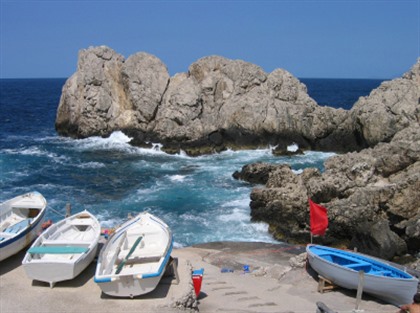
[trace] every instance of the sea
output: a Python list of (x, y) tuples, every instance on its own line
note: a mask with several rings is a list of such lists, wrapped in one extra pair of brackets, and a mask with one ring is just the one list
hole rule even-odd
[[(87, 209), (96, 215), (104, 228), (117, 227), (130, 216), (142, 211), (147, 211), (163, 219), (172, 228), (176, 248), (202, 243), (218, 241), (249, 241), (274, 242), (265, 223), (255, 223), (250, 220), (250, 193), (254, 185), (233, 179), (232, 174), (246, 164), (255, 162), (288, 163), (297, 174), (309, 166), (323, 170), (323, 161), (335, 154), (330, 152), (311, 152), (291, 157), (277, 157), (272, 155), (270, 146), (264, 149), (240, 151), (228, 150), (218, 154), (190, 157), (182, 152), (176, 155), (170, 155), (161, 151), (158, 141), (150, 150), (129, 145), (130, 138), (120, 132), (115, 132), (108, 138), (92, 137), (85, 139), (74, 139), (58, 136), (54, 127), (56, 112), (65, 79), (0, 79), (0, 202), (31, 191), (38, 191), (47, 199), (48, 207), (46, 218), (56, 222), (64, 217), (66, 204), (71, 204), (72, 214)], [(308, 88), (309, 95), (320, 105), (350, 110), (360, 96), (367, 96), (373, 88), (378, 87), (383, 80), (350, 79), (300, 79)]]

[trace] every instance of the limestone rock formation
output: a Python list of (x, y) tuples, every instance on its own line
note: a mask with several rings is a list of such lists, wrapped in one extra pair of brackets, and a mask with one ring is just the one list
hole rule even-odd
[(147, 53), (137, 53), (126, 60), (110, 48), (103, 46), (79, 51), (78, 71), (71, 77), (65, 83), (57, 112), (56, 123), (56, 129), (60, 134), (74, 137), (107, 136), (116, 130), (135, 129), (141, 132), (147, 132), (149, 125), (154, 119), (158, 108), (169, 81), (169, 76), (166, 66), (157, 58)]
[(384, 82), (376, 89), (371, 92), (369, 96), (360, 98), (355, 104), (352, 109), (350, 119), (360, 137), (365, 141), (367, 146), (373, 146), (380, 142), (389, 142), (397, 132), (411, 125), (418, 125), (420, 121), (420, 58), (415, 65), (406, 73), (400, 78), (395, 79), (391, 81)]
[(327, 235), (323, 238), (319, 238), (317, 242), (355, 247), (362, 251), (385, 258), (403, 255), (406, 251), (415, 254), (420, 252), (420, 87), (420, 60), (403, 77), (382, 84), (367, 97), (361, 97), (350, 112), (347, 118), (333, 133), (341, 130), (353, 133), (361, 148), (372, 147), (363, 150), (329, 158), (325, 163), (325, 170), (322, 174), (316, 169), (307, 169), (297, 176), (288, 165), (253, 164), (244, 166), (242, 171), (234, 174), (235, 178), (266, 185), (254, 188), (251, 194), (251, 215), (254, 220), (267, 222), (270, 226), (270, 230), (276, 238), (289, 242), (306, 243), (309, 239), (309, 214), (308, 197), (328, 208), (330, 223)]
[(56, 123), (56, 129), (60, 134), (75, 137), (86, 137), (96, 135), (106, 135), (113, 131), (112, 122), (123, 114), (125, 108), (130, 108), (131, 106), (123, 89), (121, 71), (122, 73), (123, 57), (107, 47), (96, 47), (89, 50), (83, 50), (79, 52), (78, 69), (65, 83), (57, 112)]
[(220, 151), (227, 148), (251, 148), (277, 144), (276, 154), (289, 154), (283, 148), (292, 143), (297, 143), (301, 149), (325, 150), (341, 152), (354, 151), (373, 146), (380, 142), (390, 141), (397, 132), (420, 120), (419, 102), (420, 90), (420, 61), (401, 78), (384, 83), (367, 97), (361, 97), (351, 111), (318, 106), (308, 95), (306, 87), (283, 68), (267, 73), (259, 66), (239, 60), (232, 60), (217, 56), (204, 57), (190, 65), (188, 72), (170, 77), (166, 66), (155, 56), (142, 52), (134, 54), (127, 59), (104, 45), (80, 51), (77, 70), (65, 83), (57, 112), (56, 129), (59, 134), (72, 137), (109, 136), (113, 131), (121, 130), (134, 139), (131, 144), (144, 145), (151, 141), (162, 143), (167, 152), (177, 152), (181, 149), (192, 155)]
[(169, 77), (166, 67), (158, 58), (146, 53), (138, 53), (126, 59), (108, 47), (100, 46), (80, 51), (77, 72), (65, 83), (57, 112), (56, 127), (59, 134), (67, 136), (84, 137), (96, 135), (107, 136), (116, 130), (121, 130), (133, 138), (133, 144), (140, 145), (153, 141), (162, 143), (167, 150), (176, 152), (182, 148), (192, 155), (232, 148), (253, 148), (269, 144), (285, 146), (294, 142), (302, 148), (323, 149), (338, 151), (358, 149), (358, 144), (352, 129), (338, 129), (350, 117), (347, 111), (318, 106), (307, 94), (306, 87), (288, 72), (280, 68), (268, 74), (256, 65), (239, 60), (231, 60), (218, 56), (205, 57), (191, 64), (188, 72)]
[(235, 176), (247, 179), (251, 177), (264, 177), (258, 182), (265, 183), (265, 187), (255, 187), (251, 194), (251, 213), (253, 220), (269, 222), (271, 232), (282, 241), (304, 243), (309, 241), (309, 214), (308, 197), (327, 207), (330, 222), (326, 238), (317, 238), (317, 242), (357, 247), (360, 251), (389, 259), (397, 255), (402, 255), (407, 252), (418, 253), (420, 249), (420, 127), (412, 125), (396, 134), (390, 143), (381, 143), (371, 149), (366, 149), (360, 152), (334, 156), (325, 162), (325, 170), (322, 174), (316, 169), (305, 169), (302, 174), (294, 174), (289, 165), (256, 164), (244, 166), (240, 174)]

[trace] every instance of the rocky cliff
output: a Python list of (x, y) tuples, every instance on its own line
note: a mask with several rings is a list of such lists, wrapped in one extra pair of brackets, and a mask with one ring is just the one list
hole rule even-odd
[(160, 142), (168, 152), (176, 152), (182, 149), (193, 155), (223, 150), (227, 147), (234, 148), (253, 148), (270, 144), (282, 147), (294, 142), (304, 149), (317, 149), (335, 151), (351, 151), (360, 149), (375, 141), (363, 136), (370, 136), (371, 132), (363, 127), (365, 122), (370, 125), (369, 117), (372, 112), (364, 112), (367, 117), (359, 120), (356, 128), (348, 111), (319, 106), (308, 96), (306, 87), (288, 72), (282, 69), (267, 73), (256, 65), (238, 60), (231, 60), (218, 56), (205, 57), (192, 64), (187, 72), (169, 76), (166, 66), (155, 56), (145, 53), (137, 53), (126, 59), (108, 47), (103, 46), (80, 50), (77, 71), (65, 83), (57, 112), (56, 129), (60, 135), (82, 138), (95, 135), (106, 136), (117, 130), (121, 130), (133, 138), (132, 143), (140, 146), (151, 142)]
[(407, 253), (420, 254), (420, 104), (420, 63), (418, 63), (401, 78), (384, 83), (367, 97), (361, 98), (350, 112), (345, 123), (351, 124), (370, 148), (360, 151), (335, 156), (325, 161), (325, 170), (322, 174), (316, 169), (306, 169), (300, 174), (295, 174), (288, 165), (254, 164), (244, 166), (241, 172), (234, 173), (234, 177), (266, 186), (254, 188), (251, 194), (251, 216), (256, 221), (264, 221), (269, 223), (271, 231), (277, 239), (289, 242), (305, 243), (309, 241), (309, 214), (308, 197), (327, 207), (330, 222), (326, 236), (315, 240), (320, 243), (342, 245), (387, 259)]

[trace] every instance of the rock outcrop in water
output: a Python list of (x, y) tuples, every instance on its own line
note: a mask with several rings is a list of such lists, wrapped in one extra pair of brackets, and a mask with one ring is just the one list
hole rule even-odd
[(187, 72), (170, 77), (166, 66), (155, 56), (142, 52), (133, 55), (126, 59), (105, 45), (80, 51), (77, 72), (68, 79), (63, 88), (56, 119), (56, 129), (61, 135), (81, 138), (91, 136), (109, 136), (113, 131), (120, 130), (133, 138), (132, 144), (140, 146), (159, 141), (167, 152), (177, 152), (181, 149), (192, 155), (215, 152), (230, 148), (252, 148), (277, 144), (277, 151), (280, 155), (290, 143), (297, 143), (301, 149), (324, 150), (342, 152), (360, 150), (391, 139), (398, 131), (414, 123), (418, 123), (419, 109), (418, 101), (419, 62), (402, 78), (384, 83), (368, 97), (361, 97), (351, 111), (318, 106), (308, 95), (306, 87), (288, 72), (279, 68), (267, 74), (257, 65), (238, 60), (231, 60), (218, 56), (205, 57), (192, 64)]
[(68, 79), (63, 89), (57, 113), (56, 128), (60, 135), (82, 138), (95, 135), (106, 136), (119, 129), (134, 139), (132, 143), (140, 146), (152, 142), (161, 142), (167, 152), (178, 152), (181, 148), (194, 155), (222, 150), (228, 148), (254, 148), (270, 144), (284, 147), (294, 142), (304, 149), (319, 149), (339, 151), (359, 150), (368, 141), (362, 138), (355, 127), (343, 128), (350, 115), (345, 110), (319, 106), (307, 94), (306, 87), (288, 72), (281, 69), (266, 73), (256, 65), (238, 60), (231, 60), (217, 56), (205, 57), (192, 64), (187, 72), (170, 77), (166, 67), (158, 58), (146, 53), (138, 53), (126, 59), (108, 47), (102, 46), (80, 51), (77, 72)]
[(254, 183), (264, 184), (265, 187), (254, 188), (251, 194), (251, 216), (256, 221), (263, 221), (269, 223), (271, 231), (277, 239), (289, 242), (305, 243), (309, 241), (309, 214), (308, 197), (328, 208), (328, 213), (330, 222), (328, 232), (324, 238), (318, 238), (317, 242), (355, 247), (364, 252), (388, 259), (409, 252), (414, 254), (420, 252), (420, 118), (419, 112), (420, 86), (420, 62), (401, 78), (383, 84), (368, 97), (360, 99), (350, 113), (349, 120), (354, 119), (359, 130), (369, 145), (375, 146), (358, 152), (334, 156), (325, 162), (325, 170), (322, 174), (316, 169), (306, 169), (300, 174), (295, 174), (288, 165), (254, 164), (244, 166), (241, 172), (234, 173), (234, 177)]

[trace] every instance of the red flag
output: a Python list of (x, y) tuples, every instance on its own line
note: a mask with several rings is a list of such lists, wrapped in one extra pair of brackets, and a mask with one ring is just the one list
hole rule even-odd
[(328, 222), (327, 209), (324, 207), (315, 203), (310, 199), (309, 198), (310, 214), (310, 221), (311, 233), (315, 235), (325, 235), (325, 232), (328, 226)]

